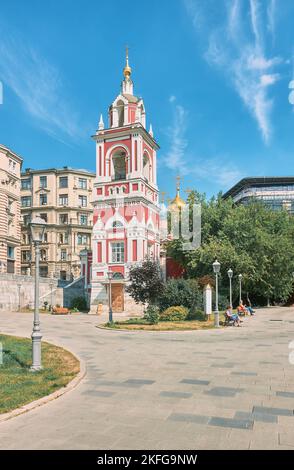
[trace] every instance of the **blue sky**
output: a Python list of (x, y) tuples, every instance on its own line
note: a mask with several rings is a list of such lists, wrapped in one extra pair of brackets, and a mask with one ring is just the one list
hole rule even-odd
[(293, 78), (294, 35), (293, 30), (294, 4), (292, 0), (135, 0), (125, 2), (114, 0), (53, 0), (49, 2), (13, 0), (2, 0), (1, 5), (0, 30), (0, 80), (3, 85), (4, 100), (0, 108), (0, 142), (24, 157), (24, 167), (41, 168), (65, 165), (95, 170), (95, 148), (90, 136), (96, 131), (100, 112), (107, 121), (107, 107), (119, 93), (124, 63), (125, 44), (129, 45), (135, 92), (144, 98), (148, 125), (152, 122), (154, 134), (161, 147), (158, 156), (158, 179), (160, 189), (173, 196), (176, 176), (179, 172), (183, 177), (183, 188), (195, 188), (210, 195), (229, 188), (243, 176), (294, 175), (294, 106), (289, 103), (289, 85)]

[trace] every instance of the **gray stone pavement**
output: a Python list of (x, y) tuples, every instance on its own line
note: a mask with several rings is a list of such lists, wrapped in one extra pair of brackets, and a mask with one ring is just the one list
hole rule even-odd
[[(87, 374), (77, 388), (58, 399), (30, 412), (0, 424), (0, 449), (294, 449), (294, 366), (289, 363), (289, 344), (294, 338), (294, 308), (272, 308), (258, 310), (255, 317), (245, 318), (242, 328), (228, 327), (224, 329), (188, 332), (135, 332), (109, 331), (96, 328), (97, 323), (103, 321), (95, 316), (75, 315), (64, 317), (41, 315), (41, 324), (44, 340), (63, 346), (74, 352), (86, 362)], [(32, 314), (0, 313), (0, 332), (29, 337), (32, 325)]]

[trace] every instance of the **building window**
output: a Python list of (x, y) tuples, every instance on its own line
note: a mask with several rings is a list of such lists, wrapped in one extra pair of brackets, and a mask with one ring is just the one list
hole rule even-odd
[(47, 188), (47, 176), (40, 176), (40, 188)]
[(40, 261), (46, 261), (47, 259), (47, 251), (45, 249), (41, 249), (40, 252)]
[(16, 171), (16, 162), (10, 159), (9, 162), (9, 171), (13, 172), (14, 174)]
[(30, 207), (31, 205), (31, 196), (24, 196), (22, 197), (21, 198), (21, 206), (24, 207)]
[(25, 178), (27, 179), (22, 179), (21, 182), (21, 189), (24, 190), (30, 190), (31, 188), (31, 178)]
[(87, 245), (88, 243), (88, 235), (86, 234), (78, 234), (77, 237), (77, 244), (80, 245)]
[(64, 233), (59, 233), (59, 243), (62, 244), (68, 244), (68, 233), (66, 232)]
[(39, 270), (40, 277), (48, 277), (48, 266), (41, 266), (40, 265)]
[(124, 227), (122, 222), (120, 221), (114, 221), (112, 225), (113, 228), (122, 228)]
[(66, 194), (63, 194), (59, 195), (59, 205), (62, 206), (67, 206), (68, 204), (68, 195)]
[(66, 280), (67, 273), (65, 273), (67, 272), (63, 270), (61, 271), (60, 272), (60, 280)]
[(111, 259), (112, 263), (123, 263), (124, 261), (124, 242), (116, 242), (111, 244)]
[(62, 224), (68, 224), (68, 214), (60, 214), (59, 217), (59, 223)]
[(88, 225), (88, 216), (83, 214), (81, 214), (80, 217), (80, 225)]
[(47, 205), (47, 194), (40, 194), (40, 205)]
[(59, 188), (68, 188), (68, 177), (60, 177), (59, 180)]
[(66, 249), (62, 249), (60, 255), (60, 259), (63, 261), (67, 260), (67, 251)]
[(80, 196), (78, 196), (79, 202), (79, 206), (82, 207), (86, 207), (87, 205), (87, 196), (78, 195)]
[(78, 188), (81, 189), (87, 189), (87, 179), (85, 178), (79, 178), (78, 181)]
[(14, 247), (8, 245), (7, 248), (7, 258), (12, 259), (14, 259)]

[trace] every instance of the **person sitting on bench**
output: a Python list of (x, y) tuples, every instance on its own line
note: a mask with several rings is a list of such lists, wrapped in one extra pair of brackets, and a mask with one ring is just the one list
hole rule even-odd
[(232, 311), (232, 307), (230, 306), (228, 306), (226, 311), (225, 314), (228, 319), (229, 320), (233, 321), (234, 326), (236, 323), (238, 327), (239, 326), (240, 326), (241, 321), (238, 315), (239, 314), (234, 314)]
[(237, 311), (239, 315), (244, 315), (249, 314), (249, 313), (245, 306), (244, 305), (242, 300), (241, 299), (239, 306), (237, 307)]

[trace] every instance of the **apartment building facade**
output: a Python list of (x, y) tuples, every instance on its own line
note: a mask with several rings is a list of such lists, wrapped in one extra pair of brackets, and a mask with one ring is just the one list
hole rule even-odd
[(30, 235), (29, 224), (34, 216), (39, 215), (47, 222), (44, 242), (41, 246), (40, 275), (44, 277), (54, 277), (65, 281), (76, 279), (81, 275), (80, 251), (91, 247), (91, 238), (93, 218), (93, 212), (91, 203), (93, 182), (96, 174), (83, 170), (78, 170), (67, 167), (60, 169), (55, 168), (43, 170), (26, 169), (21, 175), (21, 202), (22, 224), (21, 255), (21, 271), (23, 275), (29, 272), (34, 273), (34, 256)]
[(294, 176), (280, 177), (273, 177), (248, 177), (241, 180), (230, 189), (222, 196), (225, 199), (231, 196), (236, 204), (248, 204), (253, 201), (261, 201), (273, 210), (287, 210), (290, 214), (294, 214)]
[(20, 216), (20, 178), (22, 162), (22, 158), (14, 152), (3, 145), (0, 144), (0, 273), (7, 273), (20, 274), (20, 261), (21, 257), (20, 248), (21, 235)]

